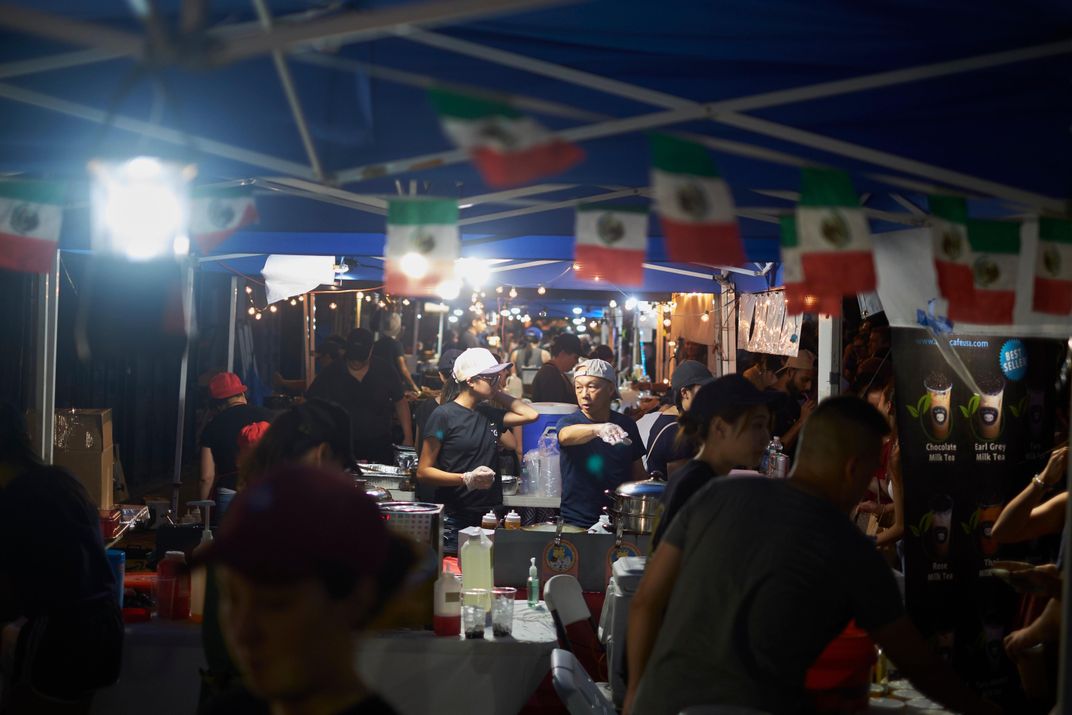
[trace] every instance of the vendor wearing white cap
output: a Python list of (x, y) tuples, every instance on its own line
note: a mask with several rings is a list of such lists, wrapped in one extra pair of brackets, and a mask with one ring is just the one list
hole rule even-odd
[(584, 363), (575, 370), (575, 389), (580, 412), (565, 416), (558, 423), (562, 485), (561, 515), (566, 523), (587, 528), (598, 522), (604, 506), (610, 506), (611, 502), (604, 492), (614, 489), (622, 483), (647, 478), (642, 463), (644, 448), (636, 423), (631, 419), (609, 409), (615, 390), (615, 371), (609, 363), (596, 359)]
[(813, 352), (801, 348), (798, 355), (787, 359), (785, 364), (778, 373), (778, 380), (770, 390), (781, 393), (781, 397), (772, 404), (773, 414), (772, 435), (780, 437), (787, 454), (793, 454), (797, 437), (808, 417), (817, 405), (810, 395), (814, 385), (816, 376), (816, 359)]
[(433, 411), (424, 428), (417, 476), (420, 498), (445, 504), (445, 534), (448, 552), (456, 543), (456, 529), (479, 525), (483, 512), (502, 503), (502, 484), (498, 469), (498, 443), (503, 430), (535, 421), (539, 415), (532, 407), (502, 391), (500, 379), (510, 363), (499, 363), (486, 348), (471, 348), (459, 355), (454, 363), (453, 374), (461, 390), (454, 400), (441, 405)]

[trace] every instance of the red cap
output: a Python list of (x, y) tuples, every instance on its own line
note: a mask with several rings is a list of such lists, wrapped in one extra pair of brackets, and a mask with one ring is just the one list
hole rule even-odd
[(388, 532), (375, 502), (356, 486), (352, 477), (307, 466), (290, 465), (269, 473), (235, 497), (213, 541), (194, 551), (193, 563), (223, 563), (255, 581), (268, 582), (286, 582), (319, 575), (326, 569), (342, 569), (359, 577), (379, 573), (388, 547)]
[(214, 376), (209, 383), (209, 388), (210, 396), (214, 399), (226, 399), (244, 393), (247, 389), (236, 374), (228, 372), (222, 372)]
[(270, 423), (266, 421), (260, 421), (249, 424), (242, 428), (237, 439), (237, 445), (241, 453), (259, 441), (270, 427)]

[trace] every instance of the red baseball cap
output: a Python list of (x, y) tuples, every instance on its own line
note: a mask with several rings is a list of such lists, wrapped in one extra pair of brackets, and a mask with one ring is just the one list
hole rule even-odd
[(358, 577), (380, 573), (388, 548), (389, 534), (375, 502), (345, 474), (302, 465), (290, 465), (266, 474), (236, 496), (218, 530), (215, 540), (194, 551), (193, 563), (223, 563), (255, 581), (270, 583), (287, 582), (320, 575), (330, 569), (342, 569)]
[(228, 372), (222, 372), (214, 376), (209, 383), (209, 388), (210, 396), (214, 399), (226, 399), (244, 393), (247, 389), (236, 374)]

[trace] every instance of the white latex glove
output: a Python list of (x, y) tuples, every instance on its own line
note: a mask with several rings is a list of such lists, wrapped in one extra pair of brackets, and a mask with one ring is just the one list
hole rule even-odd
[(613, 423), (605, 423), (600, 427), (598, 435), (601, 439), (608, 444), (613, 446), (618, 445), (630, 445), (631, 441), (626, 431), (621, 427)]
[(495, 471), (486, 466), (480, 466), (475, 469), (462, 475), (465, 485), (468, 490), (484, 490), (492, 487), (495, 479)]

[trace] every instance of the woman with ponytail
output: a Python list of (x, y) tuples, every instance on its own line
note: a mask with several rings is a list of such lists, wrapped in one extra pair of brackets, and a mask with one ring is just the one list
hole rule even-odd
[(759, 391), (750, 381), (739, 375), (728, 375), (706, 384), (694, 395), (688, 409), (682, 412), (678, 419), (679, 429), (677, 439), (700, 447), (696, 457), (674, 472), (664, 495), (665, 509), (653, 535), (652, 550), (657, 545), (676, 514), (693, 495), (714, 478), (728, 474), (734, 468), (755, 469), (770, 439), (770, 401), (778, 398), (776, 393)]

